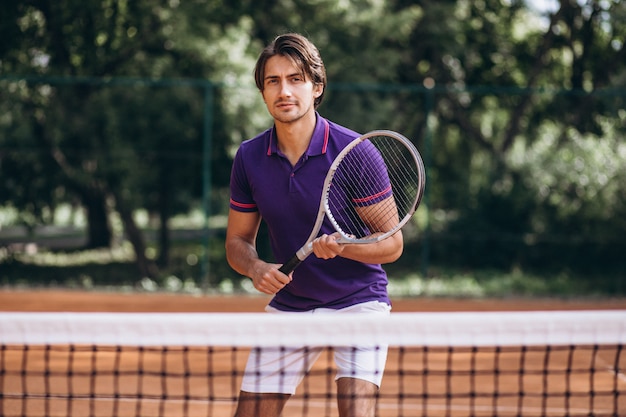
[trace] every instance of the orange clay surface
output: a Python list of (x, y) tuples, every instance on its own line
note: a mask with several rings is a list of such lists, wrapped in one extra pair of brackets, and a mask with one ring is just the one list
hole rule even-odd
[[(0, 416), (137, 416), (228, 416), (234, 414), (240, 376), (249, 351), (241, 348), (235, 355), (223, 349), (214, 351), (210, 360), (205, 351), (172, 352), (166, 367), (175, 375), (165, 380), (159, 377), (163, 364), (161, 350), (131, 351), (118, 357), (113, 350), (101, 350), (96, 354), (78, 349), (69, 355), (67, 350), (45, 350), (35, 347), (30, 349), (27, 363), (21, 349), (3, 352), (3, 361), (8, 370), (0, 379), (0, 387), (5, 395), (0, 404)], [(575, 370), (589, 367), (591, 351), (583, 350), (570, 355), (565, 351), (551, 351), (550, 360), (557, 369), (554, 377), (532, 372), (522, 375), (516, 370), (521, 358), (521, 351), (479, 352), (472, 356), (468, 350), (451, 353), (444, 350), (401, 350), (390, 348), (377, 410), (378, 417), (411, 416), (461, 416), (566, 415), (614, 415), (614, 403), (620, 415), (626, 415), (626, 378), (621, 373), (617, 379), (608, 366), (614, 361), (614, 348), (597, 352), (593, 360), (600, 369), (593, 375), (593, 390), (611, 393), (589, 397), (590, 373), (573, 374), (566, 380), (560, 370), (563, 363), (570, 363)], [(54, 290), (0, 290), (0, 311), (65, 312), (262, 312), (269, 299), (265, 296), (198, 296), (155, 293), (125, 293)], [(626, 309), (626, 299), (585, 300), (531, 299), (451, 299), (402, 298), (393, 300), (393, 312), (576, 310)], [(329, 355), (322, 354), (294, 397), (289, 400), (282, 417), (322, 416), (337, 417), (332, 379), (334, 363)], [(140, 354), (143, 376), (107, 373), (91, 378), (89, 363), (109, 368), (115, 364), (117, 370), (124, 371), (138, 362)], [(528, 351), (523, 357), (526, 368), (537, 369), (546, 362), (545, 353)], [(444, 370), (450, 364), (460, 367), (459, 373), (447, 378)], [(201, 377), (191, 375), (188, 382), (178, 381), (189, 365), (191, 373), (198, 372)], [(22, 376), (20, 365), (24, 363), (35, 371), (33, 376)], [(470, 374), (465, 370), (471, 363), (482, 371)], [(491, 371), (495, 360), (500, 366), (496, 377)], [(90, 395), (89, 386), (99, 390), (97, 398)], [(173, 400), (161, 400), (165, 388)], [(72, 382), (66, 374), (70, 363), (73, 370)], [(48, 370), (45, 375), (38, 371), (45, 361)], [(27, 399), (23, 397), (22, 390), (25, 386), (30, 392)], [(430, 368), (427, 377), (422, 367), (426, 362)], [(619, 399), (612, 396), (615, 388), (621, 393)], [(135, 398), (139, 385), (144, 395)], [(620, 359), (620, 369), (624, 369), (626, 360)], [(55, 395), (42, 394), (51, 388)], [(188, 396), (188, 400), (180, 401), (181, 395)], [(524, 390), (523, 401), (518, 394)]]

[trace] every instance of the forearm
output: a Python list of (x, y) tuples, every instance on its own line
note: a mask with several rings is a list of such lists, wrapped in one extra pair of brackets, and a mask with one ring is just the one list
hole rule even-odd
[(261, 292), (268, 294), (274, 294), (281, 289), (291, 281), (291, 276), (285, 275), (278, 270), (278, 265), (268, 263), (260, 259), (254, 246), (244, 240), (236, 239), (229, 239), (226, 245), (227, 260), (232, 268), (239, 273), (250, 278), (255, 288)]
[(396, 261), (401, 255), (403, 251), (403, 242), (402, 233), (399, 232), (388, 238), (372, 244), (346, 244), (340, 256), (357, 261), (365, 263), (378, 264), (384, 264)]
[(249, 277), (253, 277), (256, 263), (264, 262), (260, 260), (255, 246), (241, 239), (229, 239), (226, 243), (226, 257), (231, 268), (240, 274)]
[(403, 238), (401, 232), (399, 232), (388, 238), (375, 243), (367, 244), (343, 244), (337, 243), (338, 234), (328, 235), (324, 235), (316, 239), (313, 243), (313, 249), (316, 256), (323, 259), (330, 259), (339, 256), (360, 262), (374, 264), (383, 264), (393, 262), (399, 258), (403, 250)]

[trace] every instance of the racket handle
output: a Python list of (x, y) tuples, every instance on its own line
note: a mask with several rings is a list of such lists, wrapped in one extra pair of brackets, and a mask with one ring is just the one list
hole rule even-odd
[(278, 270), (286, 275), (289, 275), (302, 261), (299, 259), (297, 255), (295, 255), (285, 263)]

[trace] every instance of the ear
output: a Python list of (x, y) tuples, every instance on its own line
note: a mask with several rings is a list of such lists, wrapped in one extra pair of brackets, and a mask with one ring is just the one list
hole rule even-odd
[(314, 98), (317, 98), (321, 96), (323, 92), (324, 88), (323, 84), (319, 83), (318, 84), (314, 84), (313, 89), (313, 94)]

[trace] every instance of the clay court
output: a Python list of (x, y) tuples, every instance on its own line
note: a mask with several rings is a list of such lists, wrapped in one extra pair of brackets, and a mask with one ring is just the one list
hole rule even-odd
[[(0, 291), (0, 311), (35, 311), (112, 312), (261, 312), (269, 300), (266, 296), (232, 295), (215, 295), (203, 296), (157, 293), (127, 293), (70, 291), (65, 290), (15, 291)], [(398, 298), (392, 300), (394, 312), (442, 311), (522, 311), (545, 310), (587, 310), (626, 309), (626, 299), (598, 299), (594, 300), (582, 299), (567, 300), (563, 299), (462, 299)]]
[[(570, 349), (554, 349), (549, 356), (551, 375), (545, 374), (541, 367), (548, 360), (544, 351), (513, 349), (474, 351), (470, 348), (450, 350), (445, 348), (412, 348), (403, 349), (391, 348), (378, 407), (378, 416), (505, 416), (576, 415), (613, 416), (626, 414), (626, 377), (612, 368), (615, 357), (619, 359), (617, 370), (626, 368), (625, 353), (618, 354), (617, 347)], [(95, 355), (91, 349), (48, 349), (35, 347), (29, 351), (27, 367), (41, 374), (26, 381), (20, 376), (19, 365), (26, 363), (23, 352), (5, 350), (1, 359), (7, 372), (1, 374), (0, 389), (5, 395), (18, 392), (26, 387), (34, 393), (45, 388), (56, 392), (56, 396), (39, 395), (25, 400), (9, 396), (0, 401), (0, 416), (218, 416), (232, 416), (238, 388), (238, 376), (233, 377), (233, 369), (242, 370), (248, 354), (247, 348), (238, 350), (214, 349), (209, 359), (206, 349), (170, 350), (167, 359), (163, 359), (163, 349), (129, 350), (120, 356), (114, 347), (99, 350)], [(261, 312), (269, 299), (264, 296), (199, 296), (157, 293), (125, 293), (52, 290), (32, 291), (6, 291), (0, 291), (0, 311), (63, 312)], [(395, 312), (599, 310), (626, 309), (624, 299), (588, 300), (522, 299), (401, 299), (393, 300)], [(284, 411), (284, 416), (336, 416), (332, 358), (324, 352)], [(80, 375), (80, 369), (96, 362), (106, 375), (95, 378), (88, 372)], [(142, 376), (124, 375), (138, 363), (142, 364)], [(597, 371), (577, 375), (578, 371), (589, 367), (590, 362)], [(528, 370), (523, 375), (516, 369), (522, 360)], [(90, 393), (93, 388), (102, 390), (102, 397), (94, 398)], [(497, 361), (498, 372), (495, 378), (490, 370)], [(164, 368), (170, 375), (165, 383), (162, 377)], [(73, 379), (71, 383), (66, 374), (70, 366)], [(604, 394), (586, 395), (589, 390)], [(450, 365), (456, 366), (453, 374), (448, 370)], [(546, 392), (556, 394), (548, 399)], [(425, 362), (430, 370), (424, 372)]]

